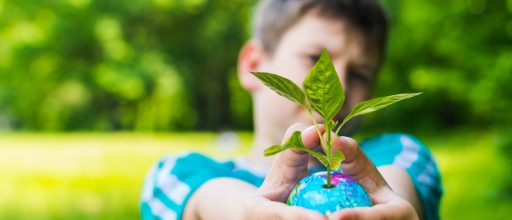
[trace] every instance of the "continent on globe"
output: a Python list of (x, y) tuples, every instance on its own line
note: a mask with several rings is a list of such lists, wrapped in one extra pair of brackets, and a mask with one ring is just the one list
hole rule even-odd
[(287, 202), (288, 205), (304, 207), (305, 208), (314, 210), (327, 215), (346, 208), (363, 207), (368, 207), (372, 206), (370, 197), (364, 189), (353, 178), (346, 174), (338, 172), (331, 172), (332, 177), (331, 178), (332, 184), (330, 188), (327, 188), (327, 172), (323, 171), (307, 176), (300, 181), (293, 190)]

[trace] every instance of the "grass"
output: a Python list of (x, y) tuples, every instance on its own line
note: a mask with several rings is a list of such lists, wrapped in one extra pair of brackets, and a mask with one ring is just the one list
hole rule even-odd
[(426, 141), (427, 145), (431, 147), (438, 161), (441, 172), (445, 195), (442, 201), (441, 212), (443, 219), (508, 219), (512, 214), (512, 193), (510, 189), (512, 182), (509, 176), (512, 170), (512, 163), (497, 142), (500, 137), (496, 134), (489, 132), (464, 131), (452, 134), (444, 134), (439, 137), (430, 139), (430, 141)]
[[(142, 134), (117, 133), (113, 134), (0, 134), (0, 188), (2, 192), (0, 196), (0, 219), (139, 219), (138, 205), (140, 192), (145, 174), (157, 159), (167, 154), (181, 153), (192, 150), (199, 151), (221, 158), (231, 157), (241, 153), (242, 149), (230, 152), (216, 153), (219, 149), (215, 145), (216, 135), (208, 133), (198, 134), (181, 133), (177, 134)], [(242, 145), (247, 146), (251, 138), (246, 134), (242, 134)]]
[[(241, 134), (241, 148), (233, 150), (219, 148), (216, 143), (218, 135), (211, 133), (174, 133), (156, 134), (124, 133), (48, 134), (13, 133), (0, 135), (0, 219), (139, 219), (138, 204), (144, 177), (150, 166), (159, 158), (167, 154), (175, 154), (193, 150), (202, 152), (220, 159), (224, 159), (241, 155), (248, 149), (252, 136), (246, 133)], [(442, 203), (441, 211), (443, 219), (504, 219), (512, 214), (512, 200), (508, 185), (507, 178), (510, 172), (510, 163), (496, 143), (496, 135), (492, 132), (457, 131), (452, 133), (418, 135), (432, 150), (438, 161), (442, 173), (445, 193)]]

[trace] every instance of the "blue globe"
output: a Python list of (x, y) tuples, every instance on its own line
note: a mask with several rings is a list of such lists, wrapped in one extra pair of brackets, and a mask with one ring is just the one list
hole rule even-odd
[(332, 188), (323, 187), (327, 184), (327, 171), (320, 172), (315, 173), (302, 179), (295, 187), (287, 200), (287, 204), (293, 206), (298, 206), (314, 210), (327, 215), (346, 208), (361, 207), (368, 207), (372, 206), (370, 197), (367, 193), (357, 181), (348, 175), (338, 172), (331, 172)]

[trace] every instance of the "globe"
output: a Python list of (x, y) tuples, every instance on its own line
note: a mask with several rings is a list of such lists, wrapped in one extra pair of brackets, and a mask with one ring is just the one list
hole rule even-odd
[(338, 172), (331, 172), (332, 187), (327, 189), (327, 172), (323, 171), (305, 177), (295, 186), (288, 199), (286, 204), (293, 206), (298, 206), (314, 210), (327, 215), (340, 210), (348, 208), (361, 207), (371, 207), (371, 200), (368, 194), (356, 180), (346, 174)]

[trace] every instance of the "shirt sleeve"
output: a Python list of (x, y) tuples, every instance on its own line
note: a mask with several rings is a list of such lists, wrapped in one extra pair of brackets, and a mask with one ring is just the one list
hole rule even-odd
[(440, 173), (433, 157), (426, 146), (412, 136), (404, 134), (385, 134), (362, 142), (361, 146), (363, 150), (374, 163), (377, 167), (387, 165), (395, 165), (406, 170), (410, 176), (423, 207), (424, 213), (425, 220), (439, 220), (439, 211), (440, 201), (442, 194), (442, 187)]
[(255, 185), (259, 184), (262, 180), (249, 172), (244, 170), (238, 170), (233, 161), (223, 162), (219, 162), (201, 154), (195, 153), (191, 153), (183, 156), (169, 156), (162, 159), (155, 164), (147, 176), (144, 184), (141, 201), (141, 215), (143, 220), (156, 219), (182, 219), (185, 206), (192, 193), (196, 191), (203, 183), (214, 178), (223, 177), (228, 177), (240, 179)]

